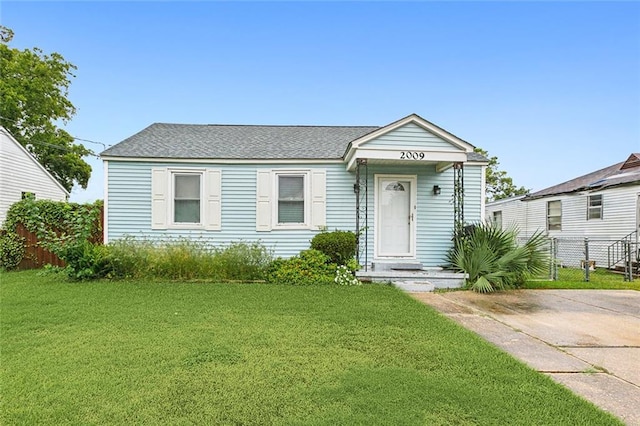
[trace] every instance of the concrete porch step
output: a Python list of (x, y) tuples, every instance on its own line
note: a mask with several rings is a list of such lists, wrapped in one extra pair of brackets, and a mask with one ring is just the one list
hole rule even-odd
[[(355, 274), (361, 281), (368, 282), (390, 282), (401, 289), (416, 288), (416, 291), (432, 291), (437, 288), (461, 288), (464, 284), (465, 274), (437, 269), (432, 270), (426, 269), (417, 271), (397, 270), (373, 271), (359, 271)], [(406, 290), (410, 292), (415, 290)]]
[(435, 285), (427, 281), (392, 281), (392, 284), (396, 287), (404, 291), (409, 292), (432, 292), (436, 289)]

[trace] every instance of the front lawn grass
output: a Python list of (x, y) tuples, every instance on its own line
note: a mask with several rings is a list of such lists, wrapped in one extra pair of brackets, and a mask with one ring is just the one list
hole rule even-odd
[(391, 424), (468, 425), (543, 424), (620, 424), (616, 419), (580, 398), (394, 288), (380, 285), (357, 287), (323, 286), (302, 287), (258, 284), (216, 284), (131, 281), (117, 282), (69, 283), (56, 276), (38, 276), (34, 271), (1, 274), (1, 391), (0, 424)]
[(540, 280), (529, 280), (523, 288), (530, 289), (608, 289), (612, 290), (627, 289), (636, 290), (640, 291), (640, 279), (636, 278), (634, 281), (624, 281), (624, 276), (620, 274), (614, 273), (603, 268), (599, 268), (594, 271), (590, 271), (589, 281), (584, 281), (584, 270), (573, 268), (558, 268), (558, 281)]

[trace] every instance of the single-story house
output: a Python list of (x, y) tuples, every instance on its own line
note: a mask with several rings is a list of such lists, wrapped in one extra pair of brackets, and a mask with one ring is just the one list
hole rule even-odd
[[(610, 262), (605, 244), (627, 239), (637, 244), (640, 227), (640, 153), (632, 153), (626, 160), (551, 187), (523, 196), (487, 203), (485, 219), (504, 226), (516, 225), (522, 236), (528, 237), (537, 231), (544, 231), (550, 238), (581, 240), (585, 238), (595, 241), (601, 241), (604, 248), (597, 253), (591, 253), (600, 256), (599, 265), (605, 265)], [(575, 256), (574, 263), (579, 263), (584, 254), (580, 248)]]
[(4, 127), (0, 126), (0, 225), (4, 222), (7, 212), (11, 205), (24, 198), (31, 197), (35, 199), (46, 199), (60, 201), (66, 201), (70, 194)]
[(487, 159), (473, 152), (474, 146), (417, 115), (413, 114), (385, 126), (312, 126), (153, 124), (101, 153), (105, 177), (105, 212), (104, 241), (109, 242), (126, 237), (156, 240), (191, 238), (214, 245), (224, 245), (236, 241), (260, 241), (278, 256), (289, 257), (308, 247), (312, 237), (323, 230), (351, 230), (359, 235), (359, 260), (362, 265), (411, 262), (427, 267), (441, 265), (450, 246), (455, 223), (479, 221), (484, 215), (484, 180)]

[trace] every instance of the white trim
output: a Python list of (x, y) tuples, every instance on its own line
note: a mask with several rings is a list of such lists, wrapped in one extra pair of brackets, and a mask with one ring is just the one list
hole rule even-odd
[(100, 156), (105, 161), (139, 162), (162, 163), (173, 163), (196, 164), (284, 164), (341, 164), (345, 161), (341, 158), (337, 159), (234, 159), (204, 158), (192, 159), (170, 158), (138, 157), (126, 157)]
[[(417, 175), (393, 174), (374, 174), (374, 222), (375, 226), (374, 235), (374, 260), (380, 259), (385, 260), (395, 259), (410, 260), (416, 259), (416, 247), (417, 225), (418, 214), (417, 205)], [(413, 216), (409, 232), (410, 243), (409, 244), (410, 250), (408, 254), (400, 254), (394, 255), (386, 254), (383, 256), (380, 255), (378, 246), (379, 238), (379, 234), (381, 227), (379, 223), (380, 219), (379, 209), (380, 205), (379, 199), (380, 195), (379, 186), (379, 182), (383, 179), (390, 179), (405, 180), (411, 182), (410, 205), (410, 210)]]
[(71, 193), (65, 189), (59, 181), (51, 175), (51, 173), (45, 169), (43, 165), (21, 144), (19, 143), (7, 129), (0, 125), (0, 131), (7, 136), (9, 140), (10, 140), (22, 150), (27, 156), (29, 158), (66, 194), (67, 201)]
[(103, 244), (108, 244), (108, 197), (109, 193), (108, 178), (108, 161), (104, 161), (103, 168), (103, 183), (105, 190), (104, 198), (103, 203)]
[[(168, 168), (168, 196), (168, 212), (167, 229), (205, 229), (204, 217), (205, 213), (204, 208), (204, 183), (205, 169), (184, 169)], [(199, 185), (199, 193), (200, 222), (196, 223), (186, 222), (175, 222), (175, 175), (199, 175), (200, 180)]]
[[(369, 160), (381, 159), (386, 160), (394, 160), (406, 165), (419, 164), (429, 164), (447, 162), (451, 163), (460, 162), (467, 162), (467, 153), (462, 151), (439, 150), (429, 151), (431, 150), (412, 149), (410, 150), (400, 147), (396, 148), (370, 148), (358, 149), (357, 153), (353, 154), (347, 163), (347, 170), (351, 171), (355, 168), (356, 162), (358, 158), (365, 158)], [(407, 151), (424, 153), (424, 159), (401, 159), (401, 152)]]
[(486, 166), (482, 166), (481, 169), (481, 196), (480, 221), (484, 221), (485, 216), (486, 212)]
[(351, 158), (361, 145), (408, 124), (412, 123), (437, 136), (459, 148), (464, 152), (473, 152), (474, 146), (430, 122), (415, 114), (412, 114), (406, 117), (374, 131), (357, 139), (351, 143), (345, 156), (346, 160), (350, 162)]
[[(272, 230), (305, 230), (312, 229), (311, 220), (311, 205), (312, 201), (311, 186), (311, 169), (276, 169), (272, 171), (272, 195), (273, 200), (272, 205)], [(288, 224), (278, 223), (279, 189), (279, 176), (303, 177), (304, 193), (304, 222)]]

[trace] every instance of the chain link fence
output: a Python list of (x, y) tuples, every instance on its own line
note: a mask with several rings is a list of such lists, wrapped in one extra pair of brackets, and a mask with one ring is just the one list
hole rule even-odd
[[(631, 281), (640, 276), (640, 249), (638, 242), (629, 240), (607, 240), (589, 239), (549, 238), (546, 242), (544, 248), (548, 258), (548, 271), (532, 279), (564, 281), (590, 281), (606, 273), (607, 275), (620, 274), (620, 280)], [(525, 244), (526, 238), (521, 238), (518, 243)]]

